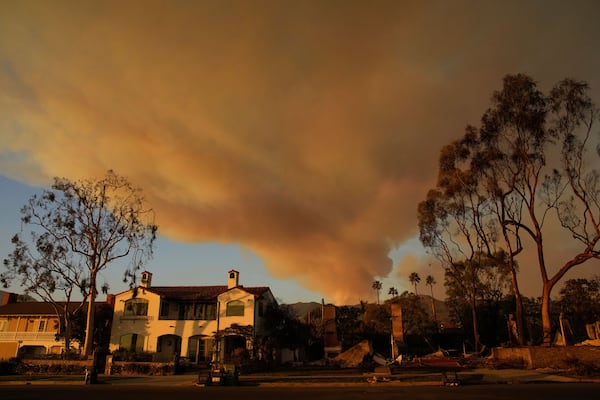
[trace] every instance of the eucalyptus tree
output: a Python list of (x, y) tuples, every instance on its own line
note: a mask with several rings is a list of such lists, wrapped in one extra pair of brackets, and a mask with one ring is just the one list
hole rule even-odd
[(153, 212), (145, 204), (140, 189), (133, 186), (124, 177), (120, 176), (109, 170), (101, 179), (73, 181), (65, 178), (56, 178), (51, 188), (31, 197), (21, 210), (21, 220), (29, 232), (29, 238), (18, 233), (13, 240), (15, 250), (4, 262), (6, 269), (0, 277), (5, 286), (15, 279), (19, 280), (27, 292), (39, 294), (45, 299), (49, 299), (59, 289), (67, 298), (78, 289), (87, 303), (84, 354), (89, 356), (92, 351), (94, 324), (94, 316), (98, 274), (120, 260), (130, 262), (124, 273), (124, 281), (134, 284), (137, 270), (151, 257), (157, 228), (153, 221)]
[(474, 344), (477, 351), (479, 345), (479, 335), (476, 309), (482, 287), (480, 279), (483, 270), (492, 264), (491, 260), (497, 252), (497, 227), (493, 220), (487, 217), (489, 208), (489, 200), (481, 193), (477, 172), (463, 167), (462, 161), (468, 153), (465, 148), (472, 135), (443, 147), (440, 154), (438, 181), (437, 186), (429, 191), (425, 200), (418, 205), (418, 217), (421, 243), (440, 261), (445, 273), (445, 285), (456, 289), (456, 294), (463, 298), (471, 311)]
[[(544, 344), (549, 345), (551, 341), (550, 299), (552, 290), (569, 270), (592, 259), (600, 258), (598, 243), (600, 239), (600, 192), (598, 164), (598, 147), (596, 154), (588, 152), (598, 142), (597, 131), (592, 130), (599, 113), (588, 94), (589, 88), (586, 83), (568, 79), (559, 82), (545, 95), (531, 77), (520, 74), (505, 76), (502, 90), (494, 92), (491, 106), (483, 115), (480, 129), (469, 125), (463, 138), (444, 148), (447, 155), (445, 163), (440, 162), (441, 177), (471, 176), (470, 187), (487, 202), (481, 218), (493, 217), (496, 235), (502, 239), (517, 304), (517, 321), (522, 342), (522, 307), (517, 278), (516, 258), (525, 250), (525, 237), (530, 238), (542, 281), (541, 309)], [(572, 252), (553, 257), (554, 263), (549, 265), (548, 249), (543, 235), (557, 226), (562, 227), (562, 238), (574, 248)]]
[[(600, 259), (600, 195), (598, 154), (588, 152), (598, 141), (598, 131), (592, 130), (598, 118), (598, 111), (588, 94), (589, 88), (587, 83), (569, 79), (560, 80), (547, 94), (542, 93), (533, 79), (525, 75), (505, 76), (503, 90), (493, 94), (493, 105), (484, 115), (479, 135), (479, 148), (474, 157), (482, 161), (478, 165), (492, 193), (498, 194), (494, 199), (503, 215), (502, 224), (512, 235), (515, 252), (507, 248), (510, 260), (522, 250), (522, 236), (526, 235), (533, 241), (542, 283), (541, 310), (544, 344), (549, 345), (551, 341), (550, 303), (552, 289), (571, 269), (592, 259)], [(573, 252), (550, 258), (544, 234), (554, 229), (557, 224), (562, 228), (561, 239), (573, 246)]]
[(70, 260), (68, 248), (61, 244), (55, 242), (54, 238), (47, 232), (39, 233), (33, 230), (30, 237), (35, 246), (30, 247), (20, 234), (14, 235), (11, 241), (14, 247), (13, 252), (3, 262), (6, 269), (0, 276), (3, 286), (6, 287), (16, 278), (19, 285), (23, 287), (26, 295), (34, 295), (39, 299), (52, 305), (53, 309), (60, 321), (59, 331), (64, 343), (65, 356), (71, 351), (71, 344), (76, 316), (83, 310), (86, 302), (85, 296), (88, 288), (84, 266), (79, 263), (75, 263)]

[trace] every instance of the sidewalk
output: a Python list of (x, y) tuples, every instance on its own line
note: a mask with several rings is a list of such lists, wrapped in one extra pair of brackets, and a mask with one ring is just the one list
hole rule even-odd
[[(392, 386), (439, 386), (443, 384), (442, 373), (424, 370), (420, 371), (407, 371), (386, 375), (353, 371), (348, 372), (340, 371), (298, 372), (294, 371), (239, 375), (240, 386), (262, 386), (266, 387), (283, 386), (315, 386), (332, 387), (381, 385)], [(561, 376), (556, 371), (512, 369), (497, 369), (477, 368), (457, 371), (458, 384), (463, 385), (531, 383), (542, 382), (591, 382), (600, 383), (600, 378), (580, 378)], [(193, 374), (166, 376), (99, 376), (99, 383), (113, 385), (193, 386), (197, 384), (198, 375)], [(23, 377), (13, 380), (1, 380), (0, 385), (84, 385), (83, 377), (72, 376), (50, 377), (36, 376), (29, 379)]]

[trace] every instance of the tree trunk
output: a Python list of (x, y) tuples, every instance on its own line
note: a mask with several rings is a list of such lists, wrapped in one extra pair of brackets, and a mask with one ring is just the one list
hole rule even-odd
[[(521, 246), (517, 244), (517, 251), (513, 250), (508, 231), (505, 224), (502, 224), (502, 231), (506, 248), (508, 265), (510, 273), (513, 292), (515, 299), (515, 304), (517, 339), (517, 343), (521, 346), (523, 346), (525, 342), (524, 337), (524, 318), (522, 298), (518, 284), (517, 272), (515, 268), (515, 258), (522, 250)], [(506, 220), (502, 216), (501, 221)], [(516, 243), (520, 242), (518, 238)], [(519, 238), (518, 233), (516, 236)]]
[(543, 285), (543, 289), (541, 299), (541, 307), (542, 329), (543, 333), (542, 346), (551, 347), (552, 337), (552, 332), (550, 312), (550, 304), (551, 300), (550, 297), (552, 288), (560, 276), (555, 275), (554, 280), (548, 279), (548, 276), (545, 261), (543, 246), (542, 234), (538, 224), (536, 222), (536, 233), (535, 238), (537, 249), (538, 261)]
[(476, 304), (475, 297), (476, 296), (472, 295), (470, 301), (472, 317), (473, 328), (474, 342), (475, 352), (479, 352), (479, 343), (478, 326), (477, 319)]
[(509, 258), (509, 263), (513, 292), (515, 299), (516, 316), (517, 334), (518, 334), (517, 341), (520, 346), (523, 346), (525, 342), (524, 339), (524, 325), (523, 306), (522, 299), (518, 285), (517, 277), (516, 272), (514, 266), (513, 258)]
[(437, 322), (436, 310), (435, 303), (435, 298), (434, 300), (432, 285), (431, 288), (431, 298), (432, 308), (433, 318), (434, 322)]
[(64, 355), (66, 355), (70, 352), (71, 334), (71, 322), (70, 324), (71, 317), (67, 315), (67, 311), (66, 309), (63, 316), (64, 330), (63, 334), (64, 344)]
[(552, 341), (552, 331), (550, 313), (550, 297), (552, 286), (549, 281), (545, 281), (543, 287), (541, 310), (543, 337), (542, 345), (550, 348)]
[(90, 287), (88, 297), (88, 309), (86, 323), (85, 338), (84, 351), (84, 355), (89, 356), (92, 354), (93, 350), (94, 324), (95, 309), (96, 287), (96, 272), (92, 271), (90, 274)]

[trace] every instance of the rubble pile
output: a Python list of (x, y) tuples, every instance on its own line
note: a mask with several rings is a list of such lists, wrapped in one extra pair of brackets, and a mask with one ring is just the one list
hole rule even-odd
[(351, 348), (346, 351), (341, 353), (332, 360), (337, 363), (344, 368), (355, 368), (361, 365), (365, 359), (365, 357), (371, 357), (373, 354), (373, 350), (369, 341), (367, 340), (363, 340)]

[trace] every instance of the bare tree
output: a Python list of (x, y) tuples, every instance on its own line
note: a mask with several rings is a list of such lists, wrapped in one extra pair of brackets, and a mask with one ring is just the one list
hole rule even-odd
[[(35, 245), (31, 249), (22, 239), (21, 235), (17, 234), (13, 236), (12, 243), (16, 248), (3, 263), (7, 270), (0, 275), (0, 279), (5, 287), (16, 277), (27, 295), (34, 294), (42, 300), (52, 305), (57, 316), (61, 321), (61, 332), (64, 343), (65, 356), (70, 352), (72, 336), (72, 325), (76, 313), (84, 308), (88, 287), (84, 267), (80, 264), (71, 262), (68, 256), (69, 250), (60, 244), (56, 245), (52, 236), (46, 232), (40, 234), (35, 231), (30, 232), (32, 241)], [(82, 299), (78, 301), (74, 299), (77, 294), (83, 294)]]
[(128, 258), (130, 265), (125, 272), (125, 280), (135, 284), (136, 272), (151, 255), (157, 229), (153, 221), (153, 212), (145, 206), (139, 189), (135, 188), (124, 178), (110, 171), (102, 179), (74, 181), (63, 178), (56, 178), (51, 188), (40, 195), (34, 195), (21, 210), (23, 226), (31, 227), (31, 242), (38, 255), (32, 252), (26, 242), (17, 237), (13, 254), (4, 263), (8, 270), (2, 274), (2, 282), (6, 285), (13, 279), (19, 277), (28, 291), (50, 295), (58, 288), (69, 295), (75, 287), (82, 291), (88, 307), (84, 351), (85, 355), (91, 355), (93, 342), (95, 301), (97, 294), (97, 274), (117, 260)]

